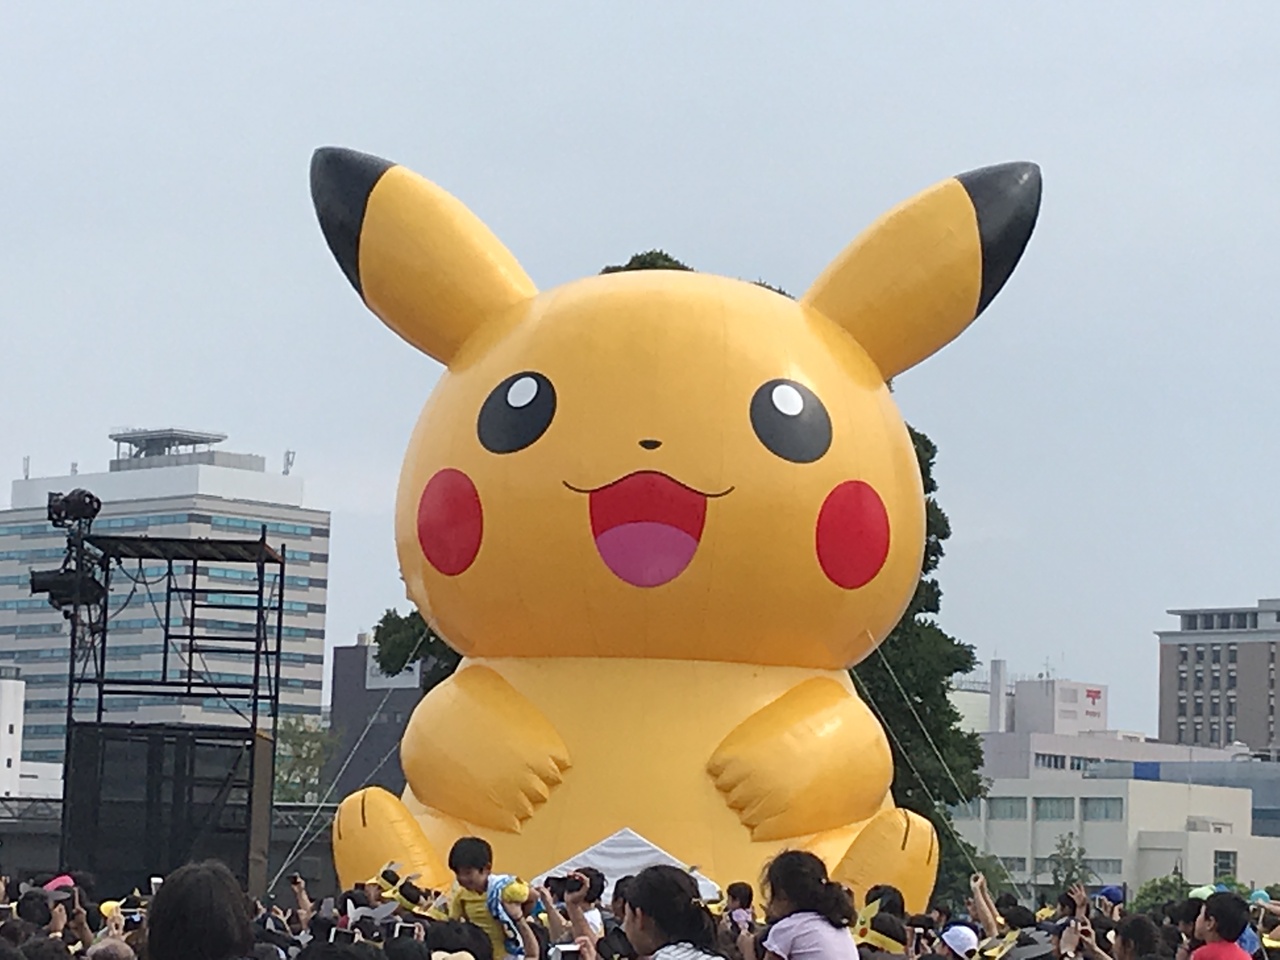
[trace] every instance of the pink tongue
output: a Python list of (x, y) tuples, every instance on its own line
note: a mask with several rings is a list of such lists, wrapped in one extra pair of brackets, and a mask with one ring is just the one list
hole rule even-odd
[(680, 529), (664, 523), (645, 521), (622, 524), (612, 528), (599, 535), (595, 541), (599, 554), (611, 571), (622, 580), (636, 587), (654, 587), (673, 580), (689, 565), (698, 547), (698, 541)]

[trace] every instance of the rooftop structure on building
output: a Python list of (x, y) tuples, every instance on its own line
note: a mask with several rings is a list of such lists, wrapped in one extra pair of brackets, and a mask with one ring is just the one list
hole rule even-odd
[[(298, 476), (267, 473), (265, 457), (214, 449), (226, 439), (222, 433), (165, 428), (112, 431), (117, 453), (105, 472), (22, 478), (12, 483), (11, 509), (0, 512), (0, 665), (21, 665), (26, 686), (23, 761), (61, 763), (66, 719), (68, 636), (62, 615), (29, 591), (29, 571), (58, 566), (66, 549), (65, 531), (51, 526), (46, 515), (49, 493), (85, 488), (101, 499), (104, 505), (93, 525), (93, 533), (156, 537), (259, 540), (265, 534), (270, 547), (285, 550), (284, 584), (272, 575), (271, 590), (284, 589), (283, 666), (281, 674), (281, 712), (319, 716), (323, 671), (330, 513), (304, 504), (304, 484)], [(113, 657), (130, 661), (127, 679), (145, 682), (159, 674), (164, 616), (173, 624), (187, 617), (187, 609), (164, 610), (166, 565), (140, 559), (112, 571), (110, 642)], [(200, 564), (195, 588), (204, 599), (228, 609), (196, 613), (196, 626), (219, 634), (255, 631), (252, 606), (258, 601), (241, 590), (247, 573), (235, 565)], [(220, 697), (178, 705), (169, 700), (141, 695), (118, 704), (105, 719), (116, 722), (220, 723), (235, 720), (236, 703)], [(205, 656), (207, 672), (234, 684), (248, 668), (243, 654), (229, 652)]]
[(1280, 599), (1262, 599), (1252, 606), (1234, 607), (1181, 608), (1167, 611), (1177, 619), (1177, 628), (1156, 632), (1159, 640), (1159, 736), (1166, 742), (1216, 746), (1242, 742), (1253, 752), (1275, 755), (1280, 749), (1276, 728), (1276, 676), (1277, 646), (1280, 642)]

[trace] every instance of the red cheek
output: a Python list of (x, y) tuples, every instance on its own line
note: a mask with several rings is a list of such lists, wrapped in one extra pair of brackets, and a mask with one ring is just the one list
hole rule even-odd
[(463, 471), (450, 468), (437, 472), (426, 485), (418, 505), (417, 524), (419, 543), (428, 561), (441, 573), (447, 576), (455, 576), (465, 571), (473, 562), (481, 545), (483, 526), (482, 508), (476, 486)]
[(862, 481), (846, 481), (833, 489), (823, 502), (816, 525), (816, 553), (824, 573), (836, 585), (845, 589), (856, 589), (869, 583), (879, 572), (886, 561), (890, 544), (890, 528), (888, 514), (882, 499), (870, 485)]

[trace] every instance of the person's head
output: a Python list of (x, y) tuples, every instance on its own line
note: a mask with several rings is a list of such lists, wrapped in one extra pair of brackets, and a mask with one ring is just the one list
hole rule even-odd
[(473, 837), (464, 837), (455, 842), (449, 853), (448, 865), (462, 888), (472, 892), (481, 893), (486, 891), (493, 864), (493, 851), (489, 843), (481, 838)]
[(272, 943), (264, 942), (256, 942), (250, 955), (253, 960), (282, 960), (283, 955), (279, 947)]
[(1204, 900), (1190, 898), (1181, 902), (1173, 911), (1173, 922), (1178, 926), (1180, 933), (1190, 938), (1195, 936), (1195, 927), (1203, 906)]
[(868, 904), (879, 901), (879, 914), (889, 914), (904, 919), (906, 915), (905, 902), (902, 892), (892, 885), (882, 884), (869, 887), (864, 902)]
[(230, 870), (222, 863), (212, 860), (180, 867), (167, 878), (153, 899), (148, 914), (148, 952), (150, 960), (233, 960), (244, 957), (252, 948), (254, 940), (253, 924), (244, 894)]
[(935, 924), (935, 929), (943, 929), (951, 923), (953, 915), (950, 907), (944, 904), (938, 903), (934, 903), (931, 907), (929, 913)]
[(47, 893), (40, 889), (30, 889), (20, 895), (16, 907), (16, 913), (19, 918), (38, 927), (44, 928), (49, 925), (52, 919), (52, 914), (50, 902)]
[(359, 908), (371, 907), (366, 891), (361, 887), (355, 887), (340, 894), (336, 904), (337, 911), (344, 916)]
[[(844, 888), (829, 879), (825, 865), (817, 856), (806, 851), (785, 851), (773, 859), (766, 868), (764, 885), (768, 900), (766, 911), (769, 920), (778, 920), (797, 912), (814, 912), (819, 914), (835, 927), (847, 927), (853, 920), (855, 912), (851, 896)], [(882, 901), (880, 914), (891, 915), (892, 911), (886, 912)]]
[(112, 938), (108, 938), (97, 943), (90, 947), (86, 954), (89, 960), (136, 960), (136, 956), (132, 948), (122, 940)]
[(21, 956), (26, 960), (68, 960), (72, 956), (66, 944), (60, 938), (38, 937), (28, 941), (19, 948)]
[(717, 934), (714, 918), (700, 900), (697, 884), (687, 872), (676, 867), (663, 865), (647, 868), (635, 877), (627, 893), (627, 904), (623, 926), (627, 938), (640, 955), (650, 955), (668, 944), (685, 943), (704, 950), (714, 950)]
[(941, 955), (952, 960), (973, 960), (977, 953), (979, 942), (978, 936), (971, 927), (963, 924), (951, 924), (943, 930), (939, 940)]
[[(908, 943), (908, 937), (906, 924), (903, 919), (893, 914), (878, 913), (871, 920), (870, 924), (871, 930), (903, 947)], [(895, 955), (904, 951), (892, 951)]]
[(1069, 892), (1064, 891), (1060, 893), (1056, 901), (1055, 917), (1058, 919), (1063, 919), (1071, 917), (1076, 914), (1077, 906), (1075, 901)]
[(1223, 941), (1234, 942), (1242, 935), (1249, 922), (1249, 912), (1247, 902), (1239, 895), (1229, 892), (1221, 892), (1210, 895), (1205, 901), (1195, 925), (1195, 937), (1206, 943)]
[(730, 884), (726, 889), (726, 906), (729, 911), (744, 909), (749, 911), (752, 907), (754, 900), (754, 891), (750, 884), (742, 882), (736, 882)]
[(634, 880), (634, 876), (628, 875), (616, 881), (613, 888), (611, 904), (611, 913), (619, 921), (623, 920), (629, 890)]
[(33, 924), (18, 917), (0, 923), (0, 942), (18, 946), (39, 933), (40, 928)]
[(1134, 915), (1126, 918), (1119, 923), (1115, 930), (1114, 951), (1115, 960), (1139, 960), (1144, 957), (1155, 955), (1159, 952), (1161, 941), (1160, 930), (1150, 918), (1144, 915)]
[(494, 960), (492, 943), (486, 933), (474, 924), (458, 921), (432, 923), (426, 932), (426, 945), (433, 956), (436, 952), (451, 953), (469, 952), (476, 960)]
[(1000, 910), (1001, 914), (1009, 930), (1030, 930), (1037, 926), (1035, 915), (1030, 909), (1015, 903)]
[(425, 942), (420, 942), (411, 937), (401, 937), (385, 941), (382, 952), (387, 960), (431, 960), (431, 953)]
[(588, 880), (586, 901), (589, 906), (596, 906), (603, 896), (607, 883), (606, 876), (599, 870), (592, 867), (584, 867), (576, 871)]
[(995, 898), (994, 904), (997, 910), (1002, 912), (1006, 909), (1018, 905), (1018, 899), (1011, 893), (1006, 891)]

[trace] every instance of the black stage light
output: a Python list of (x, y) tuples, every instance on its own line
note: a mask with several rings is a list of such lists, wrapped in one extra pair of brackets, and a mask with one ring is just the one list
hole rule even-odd
[(99, 498), (85, 489), (76, 489), (66, 494), (55, 492), (49, 492), (47, 513), (48, 519), (54, 526), (63, 527), (78, 521), (92, 521), (100, 512), (102, 504)]
[(79, 601), (83, 604), (97, 604), (106, 592), (101, 583), (91, 576), (81, 577), (76, 571), (68, 569), (43, 570), (31, 570), (30, 575), (30, 586), (32, 595), (47, 594), (51, 605), (58, 609), (73, 605), (77, 599), (77, 583), (79, 591)]

